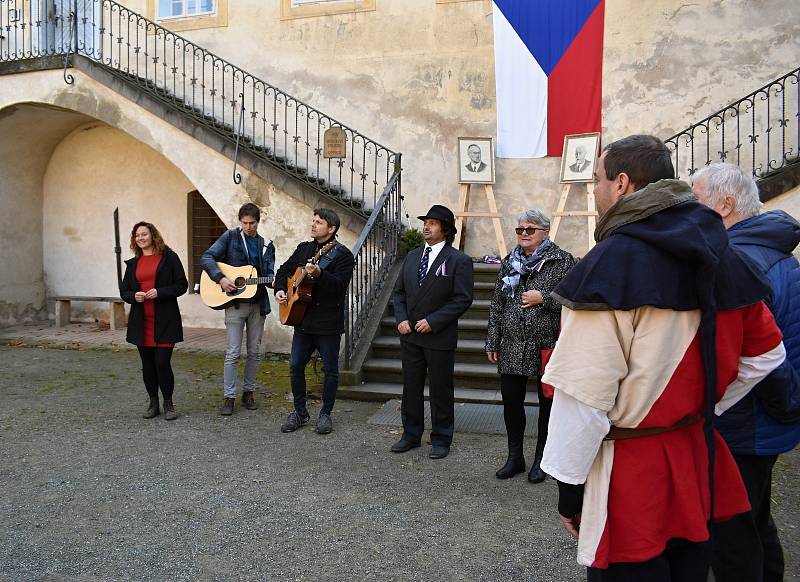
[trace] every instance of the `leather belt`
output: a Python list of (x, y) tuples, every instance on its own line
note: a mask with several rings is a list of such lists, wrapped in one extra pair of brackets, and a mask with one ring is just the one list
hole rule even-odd
[(698, 414), (687, 416), (670, 426), (664, 427), (627, 428), (612, 426), (603, 440), (622, 440), (650, 436), (672, 431), (695, 423), (703, 419), (703, 414)]

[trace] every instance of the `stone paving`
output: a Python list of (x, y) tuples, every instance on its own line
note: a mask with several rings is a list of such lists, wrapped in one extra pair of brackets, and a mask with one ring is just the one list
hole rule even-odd
[[(132, 345), (127, 343), (125, 339), (126, 329), (112, 330), (106, 326), (95, 323), (72, 323), (64, 327), (55, 327), (52, 322), (42, 322), (35, 324), (31, 324), (0, 328), (0, 341), (7, 343), (19, 343), (47, 345), (54, 347), (77, 344), (94, 347), (128, 348), (133, 349)], [(216, 353), (224, 353), (226, 346), (226, 329), (190, 328), (184, 327), (184, 340), (180, 345), (180, 349)]]

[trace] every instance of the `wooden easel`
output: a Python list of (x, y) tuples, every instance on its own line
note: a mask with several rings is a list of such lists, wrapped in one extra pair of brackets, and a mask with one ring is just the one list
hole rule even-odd
[(558, 204), (557, 209), (552, 215), (553, 219), (550, 231), (550, 239), (555, 241), (562, 217), (571, 216), (586, 216), (588, 224), (589, 250), (595, 245), (594, 234), (598, 214), (595, 208), (594, 188), (594, 184), (590, 182), (586, 183), (587, 193), (587, 211), (564, 211), (572, 183), (567, 183), (563, 184), (562, 191)]
[[(501, 220), (502, 216), (498, 213), (492, 184), (483, 184), (484, 190), (490, 210), (489, 212), (471, 212), (468, 210), (470, 195), (470, 191), (473, 184), (463, 183), (460, 186), (460, 192), (459, 211), (454, 213), (456, 217), (456, 227), (457, 231), (454, 243), (455, 248), (461, 250), (463, 246), (463, 229), (466, 217), (488, 217), (493, 219), (494, 227), (499, 254), (503, 258), (507, 253), (507, 249), (503, 233)], [(476, 186), (481, 186), (481, 184), (474, 184)]]

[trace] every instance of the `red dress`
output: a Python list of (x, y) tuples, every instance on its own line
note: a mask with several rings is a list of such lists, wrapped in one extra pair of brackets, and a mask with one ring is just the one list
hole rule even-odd
[[(156, 272), (163, 255), (142, 255), (137, 262), (136, 271), (135, 276), (142, 292), (146, 292), (155, 287)], [(155, 304), (153, 299), (146, 299), (143, 303), (143, 329), (141, 346), (146, 347), (174, 347), (175, 343), (157, 343), (154, 336), (155, 324)]]

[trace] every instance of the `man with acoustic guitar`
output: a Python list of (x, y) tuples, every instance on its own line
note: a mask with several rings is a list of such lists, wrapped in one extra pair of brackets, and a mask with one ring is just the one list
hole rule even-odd
[[(306, 406), (306, 392), (305, 369), (315, 349), (319, 351), (323, 363), (324, 379), (322, 405), (316, 425), (316, 433), (327, 434), (332, 430), (331, 412), (333, 408), (338, 388), (339, 371), (338, 364), (341, 335), (344, 331), (344, 309), (346, 294), (353, 272), (355, 261), (351, 251), (335, 239), (340, 225), (340, 217), (330, 209), (315, 209), (311, 227), (312, 241), (300, 243), (290, 258), (277, 270), (274, 286), (276, 299), (283, 310), (293, 302), (301, 304), (294, 296), (311, 282), (310, 300), (305, 304), (305, 311), (299, 320), (291, 316), (286, 319), (287, 323), (295, 326), (290, 359), (290, 375), (295, 409), (281, 427), (283, 433), (293, 432), (308, 423), (310, 416)], [(296, 283), (302, 279), (302, 286)]]
[[(261, 341), (264, 329), (266, 315), (271, 312), (266, 286), (260, 285), (253, 298), (240, 300), (225, 308), (225, 323), (227, 331), (227, 348), (224, 361), (224, 403), (220, 414), (227, 416), (233, 414), (237, 390), (236, 386), (238, 362), (240, 356), (245, 326), (247, 331), (247, 359), (244, 367), (242, 405), (249, 410), (257, 409), (253, 395), (261, 358)], [(246, 203), (239, 210), (240, 227), (226, 231), (201, 257), (201, 267), (226, 293), (234, 293), (238, 288), (222, 271), (218, 262), (237, 267), (251, 265), (261, 277), (271, 278), (274, 272), (275, 250), (273, 243), (259, 235), (257, 230), (260, 219), (260, 209), (254, 203)]]

